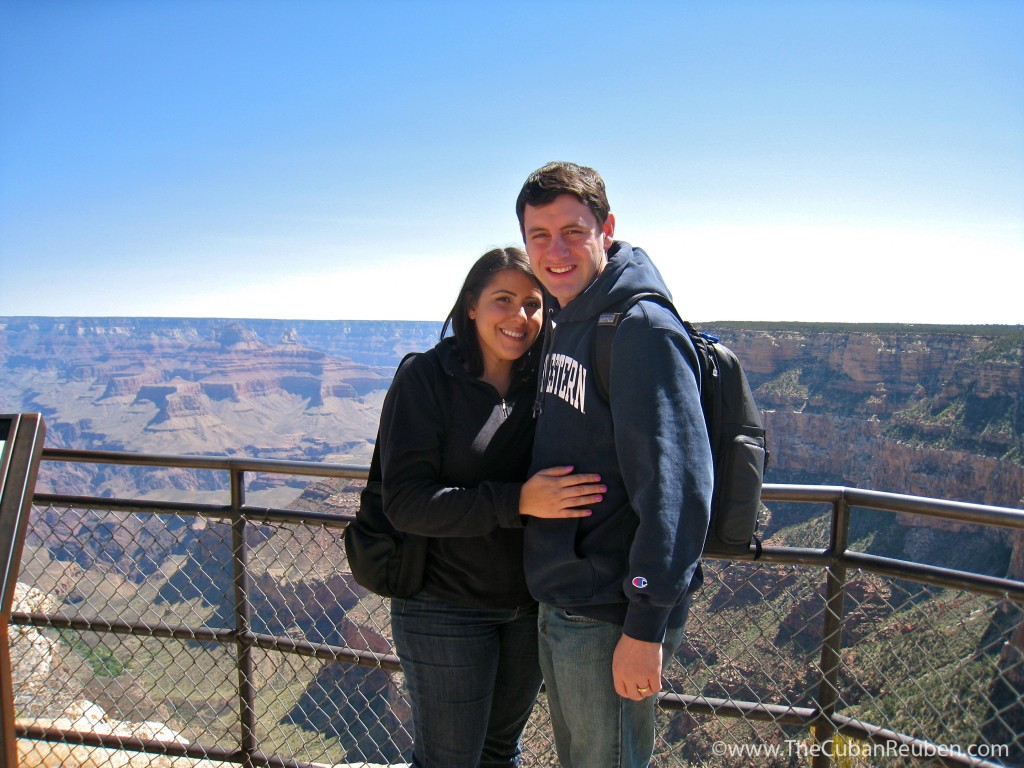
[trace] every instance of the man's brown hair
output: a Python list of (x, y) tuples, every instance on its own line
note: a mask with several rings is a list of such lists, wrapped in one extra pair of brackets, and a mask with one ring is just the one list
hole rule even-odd
[(571, 194), (593, 212), (599, 226), (603, 225), (610, 212), (610, 205), (607, 198), (604, 181), (595, 169), (569, 162), (551, 162), (531, 173), (522, 187), (516, 202), (516, 210), (521, 230), (524, 228), (524, 214), (526, 206), (540, 207), (549, 204), (562, 194)]

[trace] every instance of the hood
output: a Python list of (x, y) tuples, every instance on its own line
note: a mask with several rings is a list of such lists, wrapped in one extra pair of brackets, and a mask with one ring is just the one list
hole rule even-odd
[(437, 354), (443, 370), (449, 375), (468, 379), (469, 377), (457, 348), (454, 336), (446, 336), (434, 348)]
[(595, 317), (609, 308), (634, 295), (647, 292), (659, 293), (671, 299), (671, 295), (659, 271), (645, 252), (623, 241), (615, 241), (608, 253), (608, 262), (605, 268), (593, 283), (567, 306), (556, 314), (557, 322), (569, 322), (586, 320)]

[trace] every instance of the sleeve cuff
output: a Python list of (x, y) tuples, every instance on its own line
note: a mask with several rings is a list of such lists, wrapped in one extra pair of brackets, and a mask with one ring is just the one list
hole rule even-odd
[(649, 642), (662, 643), (665, 639), (668, 621), (671, 611), (664, 608), (640, 604), (633, 602), (628, 609), (623, 629), (623, 633), (634, 639)]
[(518, 483), (495, 483), (497, 524), (500, 528), (513, 529), (522, 529), (524, 524), (523, 516), (519, 514), (519, 504), (522, 485)]

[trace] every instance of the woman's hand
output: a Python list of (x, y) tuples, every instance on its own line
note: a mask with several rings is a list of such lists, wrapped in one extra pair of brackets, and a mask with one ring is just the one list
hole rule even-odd
[(591, 510), (583, 507), (600, 502), (607, 487), (600, 484), (600, 476), (595, 474), (571, 474), (573, 467), (555, 467), (539, 471), (525, 482), (521, 491), (519, 507), (520, 514), (542, 518), (569, 518), (590, 516)]

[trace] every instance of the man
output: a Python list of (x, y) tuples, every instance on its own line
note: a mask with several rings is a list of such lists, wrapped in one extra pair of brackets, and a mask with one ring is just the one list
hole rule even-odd
[(644, 251), (614, 239), (615, 223), (600, 175), (592, 169), (569, 163), (551, 163), (530, 174), (517, 200), (517, 215), (533, 271), (559, 305), (547, 347), (538, 395), (539, 414), (532, 469), (563, 465), (600, 475), (608, 490), (587, 518), (530, 521), (526, 528), (526, 573), (531, 592), (540, 602), (540, 654), (560, 764), (566, 768), (647, 767), (653, 752), (655, 712), (663, 665), (680, 642), (691, 594), (703, 583), (699, 560), (708, 525), (713, 476), (711, 455), (699, 398), (695, 351), (677, 316), (663, 305), (645, 299), (631, 309), (616, 330), (612, 348), (608, 402), (594, 389), (590, 342), (600, 314), (641, 291), (670, 295), (658, 271)]

